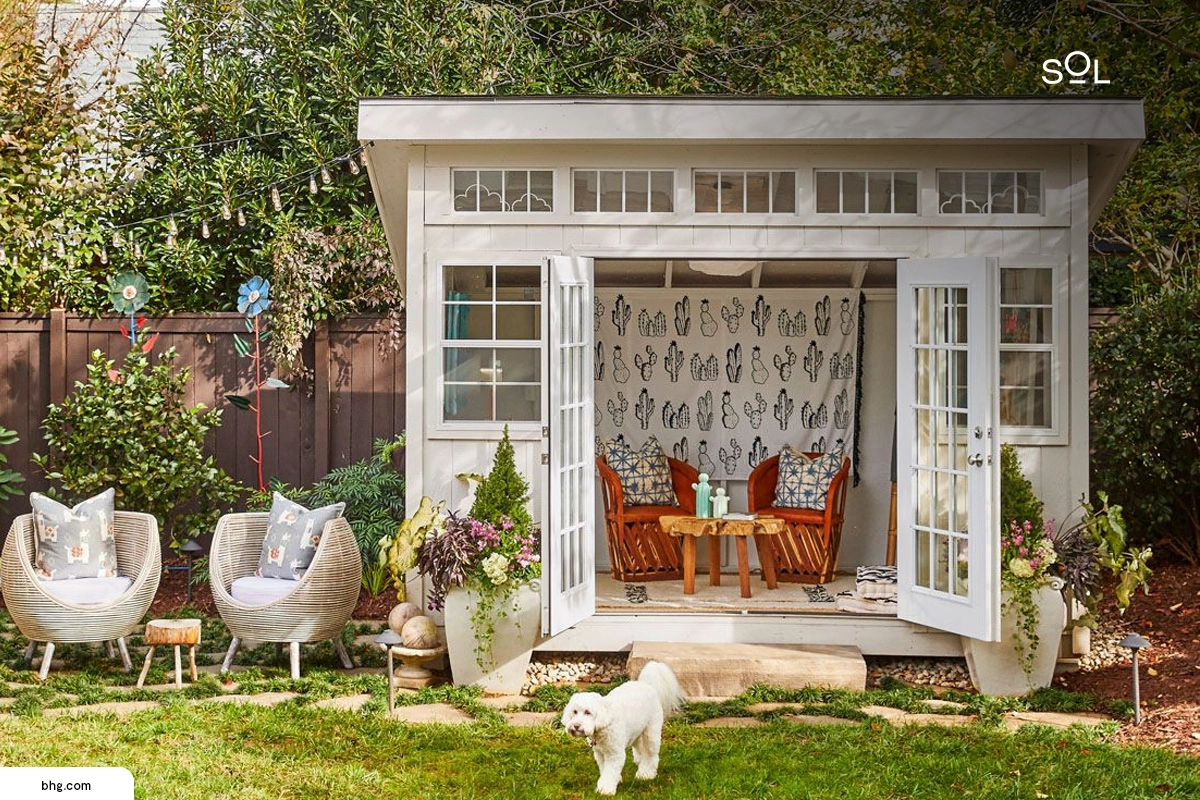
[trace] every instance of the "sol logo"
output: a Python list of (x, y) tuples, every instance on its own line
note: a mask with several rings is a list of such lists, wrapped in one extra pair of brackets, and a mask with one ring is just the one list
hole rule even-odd
[(1062, 82), (1064, 77), (1063, 72), (1070, 76), (1069, 84), (1086, 84), (1090, 82), (1094, 85), (1110, 84), (1111, 81), (1101, 78), (1101, 69), (1099, 59), (1094, 59), (1085, 52), (1076, 50), (1069, 53), (1062, 59), (1049, 59), (1043, 62), (1043, 82), (1049, 85), (1056, 85)]

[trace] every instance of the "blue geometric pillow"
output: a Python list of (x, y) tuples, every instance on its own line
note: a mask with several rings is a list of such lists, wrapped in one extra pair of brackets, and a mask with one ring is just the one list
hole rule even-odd
[(841, 467), (844, 454), (839, 449), (812, 459), (805, 454), (789, 446), (784, 448), (780, 455), (775, 503), (776, 507), (798, 508), (824, 511), (826, 507), (826, 499), (831, 482)]
[(613, 439), (605, 443), (604, 452), (607, 463), (617, 474), (621, 482), (626, 505), (678, 505), (671, 478), (671, 469), (665, 453), (655, 438), (651, 436), (637, 453), (623, 441)]

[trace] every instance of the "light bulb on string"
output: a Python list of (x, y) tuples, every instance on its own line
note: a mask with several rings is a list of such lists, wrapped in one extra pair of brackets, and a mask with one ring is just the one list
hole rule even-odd
[(221, 210), (221, 215), (223, 220), (228, 221), (232, 218), (232, 212), (228, 202), (226, 201), (222, 201)]
[(243, 209), (239, 208), (237, 211), (237, 224), (243, 228), (246, 224), (246, 217)]
[(360, 174), (361, 169), (357, 160), (354, 156), (350, 156), (348, 160), (348, 164), (349, 170), (351, 174), (356, 175)]
[(66, 252), (64, 241), (62, 236), (58, 236), (56, 239), (56, 256), (59, 258), (65, 258)]
[(7, 255), (4, 246), (0, 245), (0, 264), (6, 263), (7, 259)]
[(369, 166), (368, 156), (365, 147), (361, 152), (360, 157), (362, 165), (364, 168)]
[(319, 188), (316, 179), (316, 174), (310, 176), (309, 185), (309, 190), (311, 194), (315, 195), (319, 192)]
[(121, 235), (119, 229), (114, 229), (112, 236), (112, 246), (115, 248), (119, 248), (122, 244)]
[(106, 247), (102, 246), (100, 252), (99, 257), (101, 264), (108, 264), (108, 252)]
[(282, 206), (280, 193), (277, 185), (272, 185), (270, 193), (272, 206), (276, 212), (281, 211)]
[(323, 185), (328, 185), (331, 183), (332, 177), (327, 167), (322, 165), (320, 172), (321, 181)]
[(172, 249), (176, 246), (177, 242), (177, 238), (176, 234), (169, 232), (167, 237), (166, 242), (167, 247)]
[(210, 238), (210, 229), (207, 220), (202, 220), (201, 227), (201, 234), (202, 238), (206, 239)]
[(132, 250), (134, 258), (140, 260), (142, 257), (142, 250), (139, 242), (134, 241)]
[(169, 217), (168, 230), (169, 234), (173, 237), (178, 234), (178, 226), (174, 216), (173, 215)]

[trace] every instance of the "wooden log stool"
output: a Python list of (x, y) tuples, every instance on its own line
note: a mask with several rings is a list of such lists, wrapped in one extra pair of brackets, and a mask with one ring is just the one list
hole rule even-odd
[(751, 598), (747, 538), (754, 537), (758, 548), (763, 577), (768, 589), (777, 589), (776, 559), (771, 539), (785, 530), (782, 520), (765, 516), (752, 519), (700, 518), (692, 516), (667, 515), (660, 518), (660, 524), (672, 537), (683, 537), (684, 593), (688, 595), (695, 593), (696, 550), (698, 537), (708, 537), (709, 549), (709, 585), (720, 586), (720, 536), (735, 537), (741, 598)]
[(148, 622), (145, 627), (144, 640), (149, 647), (137, 684), (140, 689), (143, 685), (151, 664), (156, 646), (163, 645), (174, 645), (175, 681), (177, 688), (183, 688), (180, 647), (184, 645), (188, 646), (188, 651), (191, 681), (195, 682), (198, 678), (195, 657), (196, 646), (201, 641), (201, 621), (197, 619), (159, 619)]

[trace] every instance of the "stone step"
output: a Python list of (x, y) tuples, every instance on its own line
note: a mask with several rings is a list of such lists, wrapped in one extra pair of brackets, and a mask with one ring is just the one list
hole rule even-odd
[(841, 688), (859, 691), (865, 690), (867, 671), (865, 661), (857, 648), (847, 646), (779, 645), (663, 642), (634, 642), (627, 665), (630, 676), (638, 675), (647, 661), (654, 660), (667, 664), (675, 672), (687, 699), (732, 697), (759, 683), (785, 689), (816, 688)]

